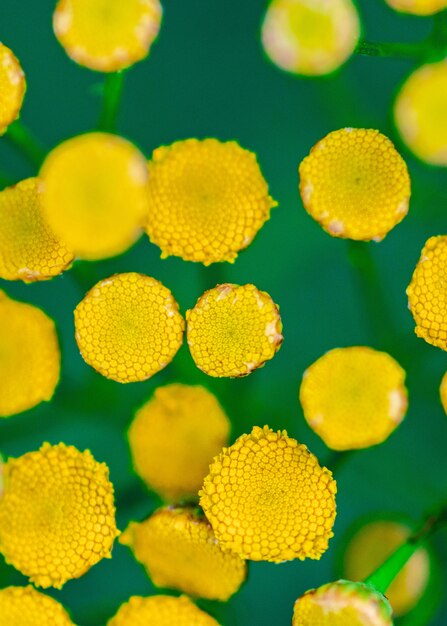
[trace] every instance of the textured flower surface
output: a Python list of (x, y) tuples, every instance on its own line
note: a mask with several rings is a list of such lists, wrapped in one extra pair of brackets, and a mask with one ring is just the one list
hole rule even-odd
[(31, 408), (42, 401), (51, 399), (59, 379), (60, 369), (60, 350), (54, 322), (38, 308), (26, 303), (15, 301), (0, 290), (0, 417), (7, 417)]
[(72, 60), (93, 70), (105, 72), (113, 72), (124, 69), (146, 57), (153, 42), (158, 34), (162, 16), (162, 10), (159, 0), (59, 0), (53, 16), (53, 26), (56, 37)]
[(390, 7), (398, 11), (418, 15), (431, 15), (447, 8), (447, 0), (385, 0)]
[(74, 626), (68, 614), (61, 604), (52, 598), (35, 590), (31, 585), (26, 587), (8, 587), (0, 590), (0, 626)]
[(239, 252), (250, 244), (258, 231), (269, 218), (271, 209), (278, 204), (268, 195), (268, 187), (257, 162), (255, 154), (239, 146), (235, 141), (221, 142), (216, 139), (189, 139), (155, 149), (149, 164), (149, 193), (150, 207), (146, 227), (150, 240), (162, 249), (162, 258), (172, 255), (191, 261), (199, 261), (206, 265), (216, 262), (226, 261), (233, 262)]
[(379, 241), (406, 216), (409, 207), (410, 191), (410, 180), (406, 164), (389, 139), (376, 130), (345, 128), (330, 133), (315, 145), (308, 156), (301, 163), (299, 168), (301, 197), (306, 211), (332, 236), (366, 241), (371, 240)]
[(128, 435), (134, 466), (137, 472), (150, 487), (159, 493), (168, 501), (177, 501), (181, 499), (196, 496), (208, 471), (210, 461), (227, 444), (230, 427), (230, 422), (215, 396), (202, 386), (192, 386), (174, 383), (156, 389), (152, 398), (138, 410), (132, 423)]
[(170, 363), (183, 342), (184, 321), (178, 310), (178, 306), (170, 291), (156, 279), (137, 273), (124, 273), (115, 275), (101, 281), (90, 290), (76, 308), (74, 313), (77, 344), (85, 361), (103, 375), (118, 382), (125, 383), (146, 380)]
[(121, 543), (130, 546), (136, 557), (145, 567), (154, 584), (160, 587), (174, 588), (196, 597), (226, 601), (236, 592), (244, 581), (246, 576), (246, 563), (239, 556), (228, 551), (223, 551), (215, 537), (211, 526), (205, 518), (190, 508), (167, 507), (158, 510), (148, 519), (141, 523), (131, 523), (120, 539)]
[(148, 209), (147, 196), (147, 169), (145, 159), (135, 146), (123, 138), (105, 133), (88, 133), (65, 141), (50, 152), (43, 164), (40, 175), (43, 181), (42, 205), (45, 217), (53, 231), (79, 256), (86, 259), (95, 260), (115, 255), (125, 251), (138, 237)]
[(351, 0), (271, 0), (262, 27), (262, 41), (265, 51), (272, 61), (282, 69), (294, 73), (308, 75), (320, 75), (330, 73), (340, 67), (353, 53), (360, 37), (360, 20), (354, 4)]
[(81, 452), (74, 447), (60, 443), (54, 446), (46, 443), (38, 451), (30, 452), (16, 459), (10, 458), (3, 466), (4, 491), (0, 503), (0, 549), (6, 560), (38, 586), (61, 588), (68, 580), (80, 577), (103, 558), (109, 558), (114, 540), (118, 533), (115, 522), (114, 492), (106, 465), (95, 461), (89, 451)]
[(200, 503), (213, 528), (216, 537), (224, 549), (229, 549), (246, 559), (279, 562), (296, 558), (303, 559), (308, 558), (319, 559), (328, 547), (336, 514), (335, 494), (336, 484), (330, 471), (320, 466), (317, 459), (306, 447), (287, 435), (286, 431), (275, 432), (265, 425), (263, 429), (255, 426), (250, 434), (242, 435), (230, 448), (224, 448), (220, 455), (215, 458), (200, 493)]
[(215, 619), (200, 609), (185, 596), (180, 597), (160, 596), (143, 597), (135, 596), (131, 597), (129, 601), (121, 606), (116, 615), (108, 621), (107, 626), (212, 626), (219, 626)]
[(405, 372), (401, 367), (390, 355), (362, 346), (332, 349), (311, 365), (304, 374), (300, 390), (300, 399), (305, 418), (309, 425), (324, 441), (328, 447), (337, 450), (344, 450), (364, 448), (381, 443), (386, 440), (404, 418), (408, 404), (407, 391), (405, 385)]
[(6, 132), (8, 126), (18, 118), (20, 113), (26, 89), (26, 83), (23, 71), (18, 60), (10, 49), (0, 42), (0, 136)]
[(197, 366), (208, 375), (216, 377), (236, 377), (248, 375), (274, 357), (283, 340), (281, 320), (278, 307), (267, 293), (259, 290), (253, 285), (249, 284), (241, 286), (232, 284), (222, 284), (206, 292), (201, 296), (192, 310), (187, 311), (187, 339), (191, 354)]

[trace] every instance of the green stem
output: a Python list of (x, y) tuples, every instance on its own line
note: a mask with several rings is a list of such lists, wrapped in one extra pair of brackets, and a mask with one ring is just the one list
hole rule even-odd
[(417, 60), (423, 58), (428, 52), (429, 48), (427, 42), (411, 43), (401, 43), (375, 42), (364, 40), (356, 47), (356, 53), (363, 56), (386, 57), (390, 57), (402, 59), (408, 59)]
[(199, 268), (203, 292), (213, 288), (220, 284), (223, 284), (227, 282), (226, 277), (226, 271), (225, 263), (221, 262), (219, 263), (214, 263), (208, 266), (205, 266), (201, 264), (198, 264)]
[(105, 78), (103, 93), (102, 107), (100, 117), (98, 124), (98, 129), (107, 132), (114, 132), (116, 128), (118, 113), (123, 91), (124, 79), (125, 72), (121, 71), (115, 73), (107, 74)]
[(46, 151), (34, 135), (21, 121), (18, 120), (10, 125), (4, 137), (21, 152), (28, 160), (32, 165), (39, 169), (46, 155)]

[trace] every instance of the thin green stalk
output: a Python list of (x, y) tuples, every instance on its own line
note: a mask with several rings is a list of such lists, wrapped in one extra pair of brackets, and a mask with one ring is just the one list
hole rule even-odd
[(102, 107), (98, 124), (98, 129), (107, 132), (114, 132), (116, 129), (118, 113), (123, 91), (124, 80), (125, 72), (121, 71), (120, 72), (112, 73), (106, 75), (104, 83), (103, 94)]
[(46, 151), (39, 141), (34, 135), (21, 121), (18, 120), (10, 125), (4, 137), (25, 156), (32, 165), (39, 169), (46, 155)]
[(202, 288), (204, 291), (215, 287), (220, 284), (227, 282), (226, 277), (226, 271), (225, 263), (219, 262), (221, 263), (214, 263), (208, 266), (205, 266), (200, 263), (198, 265), (200, 273)]

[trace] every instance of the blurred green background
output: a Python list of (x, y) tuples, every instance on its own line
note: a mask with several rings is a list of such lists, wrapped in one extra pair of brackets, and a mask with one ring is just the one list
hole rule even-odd
[[(339, 488), (335, 537), (321, 562), (252, 563), (248, 583), (227, 605), (201, 603), (226, 626), (290, 625), (294, 600), (307, 589), (333, 579), (336, 556), (347, 528), (361, 515), (383, 511), (403, 512), (416, 519), (447, 497), (447, 419), (440, 405), (438, 387), (447, 363), (444, 353), (415, 338), (405, 290), (426, 238), (447, 232), (447, 172), (423, 166), (402, 149), (391, 123), (390, 106), (399, 84), (414, 66), (411, 61), (355, 57), (334, 77), (312, 80), (285, 75), (265, 59), (259, 42), (259, 27), (266, 2), (260, 0), (165, 0), (163, 30), (148, 59), (128, 72), (118, 131), (137, 143), (147, 156), (159, 145), (189, 137), (213, 137), (236, 140), (255, 152), (279, 206), (252, 244), (233, 265), (206, 268), (176, 259), (160, 260), (158, 249), (143, 238), (122, 257), (93, 264), (82, 263), (76, 278), (69, 272), (51, 282), (29, 285), (2, 282), (1, 286), (12, 296), (40, 306), (57, 321), (63, 350), (62, 378), (53, 402), (0, 423), (0, 449), (4, 455), (19, 455), (38, 448), (43, 441), (64, 442), (91, 449), (96, 459), (107, 462), (116, 488), (119, 526), (122, 530), (130, 519), (143, 519), (157, 503), (132, 472), (125, 432), (134, 412), (156, 386), (174, 380), (205, 384), (216, 393), (232, 420), (233, 438), (257, 424), (286, 429), (325, 461), (332, 455), (305, 424), (297, 396), (302, 373), (310, 363), (332, 347), (365, 344), (389, 351), (407, 370), (411, 405), (406, 420), (384, 445), (354, 454), (335, 470)], [(87, 288), (108, 275), (123, 271), (140, 271), (158, 278), (172, 290), (183, 311), (193, 306), (201, 292), (219, 281), (250, 282), (271, 294), (282, 310), (285, 340), (279, 354), (261, 370), (242, 380), (214, 380), (197, 371), (184, 347), (171, 366), (148, 382), (123, 386), (100, 377), (81, 360), (73, 335), (73, 310)], [(347, 242), (330, 238), (303, 210), (297, 189), (297, 166), (313, 144), (329, 131), (345, 126), (375, 127), (391, 137), (401, 148), (411, 170), (413, 193), (409, 216), (382, 243), (370, 245), (381, 276), (385, 305), (377, 298), (374, 316), (364, 302), (362, 288), (347, 256)], [(95, 128), (100, 106), (102, 76), (72, 64), (54, 38), (51, 27), (52, 0), (0, 0), (0, 39), (16, 53), (27, 75), (28, 91), (21, 117), (50, 148), (69, 136)], [(100, 626), (132, 594), (153, 594), (154, 588), (128, 549), (116, 544), (111, 561), (105, 560), (80, 579), (69, 582), (62, 591), (49, 592), (68, 607), (77, 625)], [(359, 3), (367, 39), (389, 41), (418, 41), (430, 31), (432, 18), (416, 18), (394, 14), (382, 0), (364, 0)], [(0, 167), (21, 178), (35, 173), (5, 140), (0, 140)], [(0, 563), (0, 586), (26, 582), (15, 570)], [(441, 565), (447, 563), (447, 532), (437, 535), (435, 545)], [(430, 624), (436, 626), (447, 624), (446, 600)]]

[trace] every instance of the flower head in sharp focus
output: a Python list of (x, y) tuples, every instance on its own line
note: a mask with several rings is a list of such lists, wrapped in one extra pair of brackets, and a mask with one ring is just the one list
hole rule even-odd
[(74, 625), (67, 612), (61, 604), (52, 598), (35, 590), (32, 586), (20, 587), (13, 587), (11, 586), (0, 590), (0, 626), (74, 626)]
[(16, 120), (19, 116), (23, 101), (26, 89), (26, 81), (23, 71), (19, 62), (11, 50), (0, 42), (0, 92), (1, 96), (0, 101), (0, 136), (6, 132), (8, 126)]
[(134, 596), (121, 606), (116, 615), (107, 622), (107, 626), (146, 626), (150, 624), (158, 626), (219, 626), (215, 619), (200, 609), (190, 600), (186, 596), (176, 597), (159, 595), (148, 597), (144, 597)]
[(331, 236), (366, 241), (372, 240), (379, 241), (406, 216), (409, 207), (410, 193), (410, 179), (406, 164), (389, 139), (376, 130), (345, 128), (330, 133), (313, 147), (310, 153), (301, 163), (299, 168), (301, 197), (306, 210)]
[(389, 6), (397, 11), (422, 16), (434, 14), (447, 8), (447, 0), (384, 0)]

